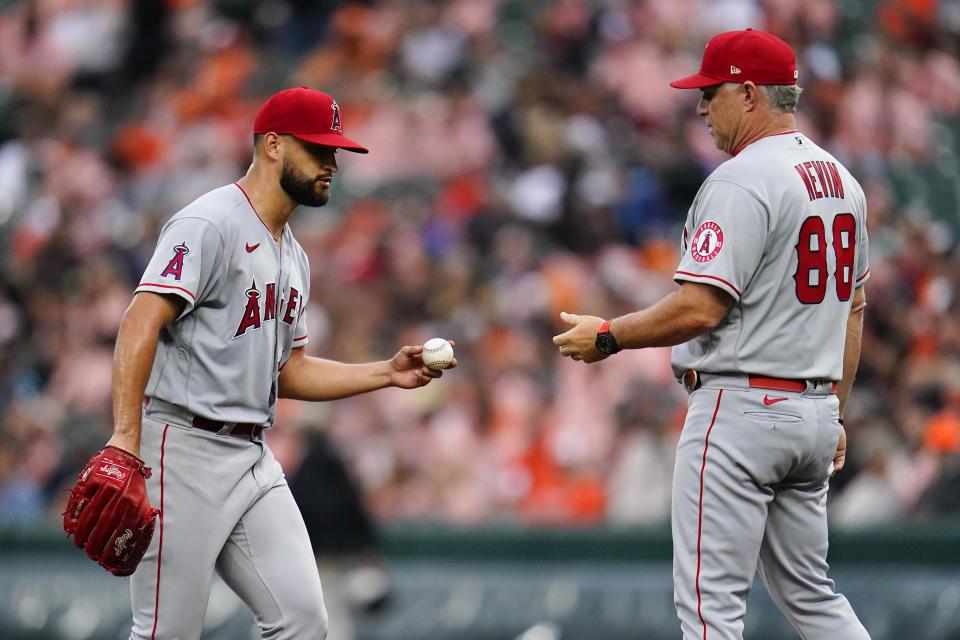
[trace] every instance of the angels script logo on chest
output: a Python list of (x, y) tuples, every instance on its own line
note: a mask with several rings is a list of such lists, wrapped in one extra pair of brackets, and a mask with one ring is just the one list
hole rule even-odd
[(267, 283), (262, 293), (254, 279), (249, 287), (244, 293), (247, 299), (244, 307), (244, 311), (235, 334), (234, 339), (244, 335), (247, 331), (260, 329), (264, 322), (273, 321), (280, 315), (280, 321), (292, 326), (302, 311), (303, 306), (301, 295), (297, 288), (291, 286), (285, 297), (277, 299), (277, 283)]

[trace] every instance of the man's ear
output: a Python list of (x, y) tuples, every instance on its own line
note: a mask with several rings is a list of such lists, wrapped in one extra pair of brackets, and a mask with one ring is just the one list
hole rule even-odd
[(748, 112), (754, 111), (757, 107), (764, 99), (761, 89), (751, 81), (748, 81), (742, 84), (744, 92), (743, 103), (745, 113)]
[(281, 139), (279, 135), (272, 132), (267, 132), (263, 137), (260, 142), (259, 152), (266, 157), (272, 160), (280, 160), (280, 151)]

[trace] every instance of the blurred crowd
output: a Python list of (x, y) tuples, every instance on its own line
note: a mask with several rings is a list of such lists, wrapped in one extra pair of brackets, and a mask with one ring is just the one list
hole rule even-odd
[(0, 514), (0, 525), (58, 519), (67, 485), (111, 433), (111, 351), (120, 319), (166, 219), (201, 193), (242, 176), (252, 157), (252, 119), (263, 99), (281, 88), (304, 85), (330, 92), (341, 104), (345, 133), (373, 150), (367, 157), (344, 153), (330, 206), (297, 212), (291, 222), (313, 269), (309, 353), (352, 362), (389, 358), (399, 346), (441, 336), (455, 340), (460, 367), (418, 392), (386, 390), (320, 406), (282, 401), (269, 442), (292, 474), (320, 431), (336, 444), (378, 522), (434, 522), (467, 527), (501, 524), (576, 526), (655, 524), (668, 520), (673, 453), (684, 416), (686, 394), (672, 377), (667, 349), (625, 352), (591, 367), (560, 358), (551, 342), (562, 310), (609, 317), (647, 306), (672, 289), (682, 223), (699, 184), (723, 159), (694, 112), (699, 93), (669, 89), (668, 81), (697, 70), (704, 44), (714, 33), (751, 26), (774, 32), (795, 46), (803, 91), (798, 127), (844, 162), (862, 182), (870, 205), (871, 267), (860, 373), (848, 407), (849, 467), (834, 479), (829, 508), (836, 523), (859, 527), (960, 511), (960, 253), (956, 240), (960, 211), (926, 186), (923, 175), (946, 175), (949, 194), (959, 170), (952, 127), (960, 118), (960, 2), (926, 0), (328, 0), (1, 0), (0, 5)]

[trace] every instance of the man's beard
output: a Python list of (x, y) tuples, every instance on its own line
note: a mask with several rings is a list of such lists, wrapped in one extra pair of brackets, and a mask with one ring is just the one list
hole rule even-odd
[(318, 188), (316, 180), (308, 177), (298, 170), (289, 159), (284, 158), (280, 179), (280, 186), (296, 204), (312, 207), (324, 206), (329, 200), (329, 189)]

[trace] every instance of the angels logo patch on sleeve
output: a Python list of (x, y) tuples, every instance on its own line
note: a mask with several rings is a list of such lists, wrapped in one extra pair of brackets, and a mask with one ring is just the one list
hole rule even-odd
[(719, 253), (723, 245), (723, 233), (720, 227), (716, 222), (708, 221), (702, 224), (698, 229), (695, 234), (690, 248), (693, 259), (700, 263), (707, 262), (715, 258)]
[(177, 280), (181, 280), (183, 268), (183, 262), (184, 258), (190, 251), (185, 241), (173, 248), (174, 255), (160, 275), (161, 277), (165, 278), (171, 275)]

